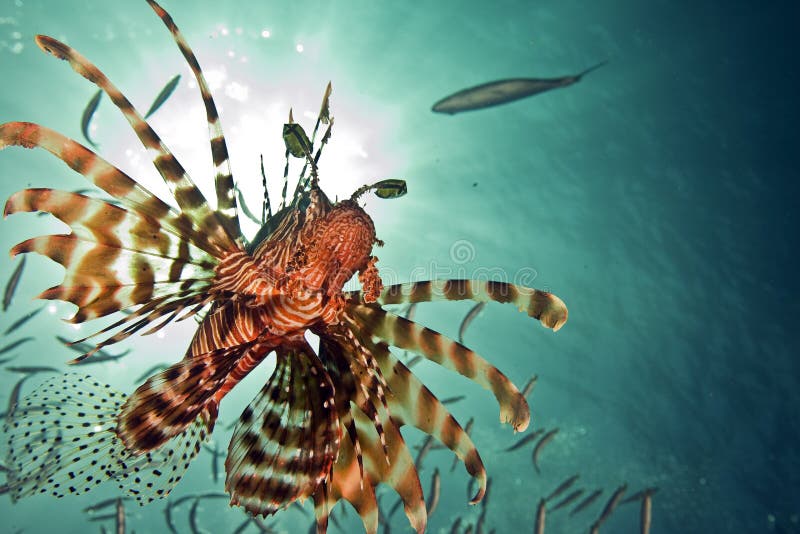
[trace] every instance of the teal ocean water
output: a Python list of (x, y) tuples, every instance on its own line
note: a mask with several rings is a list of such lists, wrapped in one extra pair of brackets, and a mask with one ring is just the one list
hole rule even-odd
[[(582, 1), (418, 2), (224, 2), (164, 2), (196, 53), (217, 99), (237, 181), (253, 209), (262, 200), (259, 155), (263, 154), (273, 200), (280, 197), (284, 160), (281, 130), (289, 112), (310, 131), (327, 83), (332, 82), (333, 135), (320, 160), (321, 185), (330, 197), (346, 198), (359, 186), (384, 178), (404, 178), (409, 194), (397, 200), (366, 199), (384, 248), (375, 250), (385, 283), (452, 277), (493, 278), (553, 291), (569, 306), (569, 322), (555, 335), (509, 305), (489, 303), (466, 331), (465, 342), (522, 387), (533, 373), (540, 378), (530, 398), (533, 428), (560, 429), (540, 455), (540, 474), (532, 467), (531, 446), (503, 453), (518, 437), (500, 421), (491, 393), (427, 361), (413, 368), (438, 397), (467, 396), (450, 408), (462, 424), (474, 416), (473, 437), (492, 480), (482, 532), (532, 532), (538, 501), (569, 476), (580, 473), (576, 487), (605, 492), (591, 508), (571, 517), (567, 509), (548, 513), (546, 532), (586, 532), (615, 488), (627, 482), (629, 494), (653, 485), (653, 533), (800, 533), (800, 392), (797, 321), (798, 139), (797, 7), (793, 2)], [(97, 89), (66, 65), (40, 52), (32, 38), (41, 33), (63, 40), (98, 65), (141, 111), (171, 77), (182, 74), (178, 88), (150, 122), (205, 192), (212, 193), (213, 170), (201, 97), (171, 36), (145, 2), (4, 0), (0, 8), (0, 122), (31, 120), (81, 141), (81, 114)], [(34, 338), (0, 357), (16, 357), (6, 365), (48, 365), (67, 373), (73, 353), (55, 337), (82, 338), (109, 321), (71, 326), (72, 305), (32, 299), (61, 280), (64, 269), (44, 257), (30, 255), (9, 308), (0, 314), (0, 332), (29, 312), (45, 306), (30, 322), (0, 339), (0, 347), (29, 336)], [(95, 521), (83, 508), (120, 494), (113, 483), (80, 497), (35, 496), (14, 504), (0, 496), (0, 532), (82, 532), (112, 531), (114, 520)], [(568, 76), (607, 58), (610, 63), (573, 85), (506, 105), (452, 116), (431, 113), (431, 104), (454, 91), (499, 78)], [(191, 319), (113, 348), (132, 352), (116, 362), (89, 365), (81, 370), (129, 394), (146, 368), (180, 360), (196, 326)], [(165, 198), (167, 191), (123, 116), (104, 97), (90, 125), (100, 154)], [(87, 182), (44, 151), (9, 148), (0, 152), (0, 199), (26, 187), (85, 188)], [(426, 458), (419, 476), (427, 493), (435, 467), (442, 472), (440, 507), (429, 518), (428, 533), (450, 532), (456, 519), (475, 526), (484, 508), (468, 505), (468, 475), (461, 466), (451, 473), (452, 452), (434, 449)], [(226, 398), (210, 446), (226, 450), (233, 422), (270, 375), (270, 358)], [(32, 236), (63, 232), (66, 226), (52, 218), (20, 213), (1, 222), (0, 251)], [(211, 454), (204, 449), (170, 497), (224, 490), (224, 473), (214, 481)], [(469, 302), (418, 305), (415, 320), (455, 338)], [(246, 516), (218, 498), (198, 506), (196, 521), (205, 532), (233, 532)], [(126, 502), (128, 532), (165, 532), (164, 501), (141, 507)], [(309, 532), (311, 502), (267, 520), (276, 532)], [(602, 532), (639, 532), (639, 504), (624, 504), (603, 524)], [(363, 532), (355, 511), (336, 509), (330, 532)], [(3, 410), (20, 375), (0, 369)], [(178, 532), (191, 532), (188, 500), (173, 511)], [(4, 284), (21, 260), (0, 253), (0, 274)], [(378, 492), (386, 514), (397, 499), (387, 486)], [(389, 519), (394, 532), (411, 530), (401, 511)], [(22, 384), (25, 396), (46, 378), (40, 373)], [(410, 447), (422, 443), (423, 433), (403, 430)], [(258, 228), (248, 221), (243, 228), (251, 237)]]

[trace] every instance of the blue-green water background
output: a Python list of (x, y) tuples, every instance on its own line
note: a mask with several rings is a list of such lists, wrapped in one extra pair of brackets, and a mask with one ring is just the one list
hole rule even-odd
[[(323, 188), (342, 197), (370, 179), (404, 177), (410, 193), (400, 200), (367, 202), (385, 246), (377, 252), (385, 276), (391, 281), (491, 273), (553, 291), (568, 303), (571, 319), (556, 335), (507, 306), (490, 304), (467, 331), (466, 342), (522, 385), (533, 372), (540, 376), (531, 400), (533, 426), (562, 429), (542, 455), (542, 474), (534, 473), (529, 448), (513, 453), (499, 452), (517, 438), (500, 424), (490, 393), (425, 363), (416, 368), (438, 396), (468, 395), (451, 409), (462, 422), (475, 415), (474, 437), (493, 481), (487, 524), (499, 532), (532, 531), (537, 500), (577, 471), (584, 488), (657, 485), (652, 532), (798, 532), (800, 470), (798, 464), (797, 146), (797, 6), (793, 2), (583, 1), (477, 2), (172, 2), (165, 4), (213, 78), (237, 178), (256, 206), (259, 195), (258, 153), (267, 151), (267, 169), (277, 195), (283, 163), (279, 128), (290, 106), (309, 129), (327, 80), (333, 80), (334, 136), (322, 159)], [(32, 41), (37, 32), (64, 39), (97, 64), (143, 110), (172, 74), (183, 73), (182, 84), (152, 122), (207, 191), (212, 171), (199, 95), (168, 32), (144, 2), (3, 0), (0, 10), (0, 121), (37, 121), (80, 140), (80, 116), (95, 88), (65, 65), (41, 53)], [(430, 113), (430, 104), (452, 91), (501, 77), (569, 75), (608, 57), (611, 62), (576, 85), (509, 105), (451, 117)], [(0, 504), (1, 532), (80, 532), (100, 530), (80, 509), (117, 491), (111, 484), (83, 498), (56, 500), (48, 496)], [(86, 371), (128, 393), (136, 388), (133, 378), (155, 363), (177, 361), (190, 337), (193, 323), (168, 328), (165, 338), (133, 338), (123, 346), (135, 351), (121, 362), (90, 366)], [(0, 198), (27, 186), (78, 189), (84, 181), (47, 153), (16, 148), (0, 152)], [(53, 338), (80, 335), (63, 321), (71, 307), (61, 303), (0, 343), (31, 335), (37, 339), (19, 349), (14, 363), (61, 366), (73, 355)], [(158, 183), (128, 126), (106, 99), (94, 120), (101, 153), (131, 174)], [(448, 532), (456, 516), (475, 521), (479, 511), (466, 505), (466, 472), (448, 472), (452, 454), (436, 450), (420, 473), (426, 490), (435, 465), (443, 468), (442, 504), (429, 521), (429, 532)], [(12, 306), (0, 316), (0, 329), (41, 304), (32, 297), (61, 280), (61, 268), (44, 258), (30, 257)], [(63, 228), (50, 218), (17, 215), (2, 222), (0, 251), (25, 238)], [(416, 319), (453, 337), (469, 303), (419, 306)], [(244, 516), (223, 501), (206, 501), (200, 513), (201, 526), (211, 532), (231, 532)], [(269, 374), (260, 367), (222, 406), (221, 423), (233, 421)], [(210, 456), (203, 451), (174, 494), (223, 489), (210, 480)], [(142, 532), (163, 532), (162, 502), (142, 509), (129, 507), (129, 528)], [(572, 519), (557, 511), (548, 523), (548, 532), (586, 532), (600, 505)], [(603, 531), (638, 532), (638, 506), (629, 504), (617, 511)], [(279, 530), (305, 533), (311, 520), (293, 509), (276, 517)], [(0, 378), (6, 399), (18, 376), (3, 371)], [(18, 262), (0, 254), (3, 281)], [(188, 531), (186, 504), (175, 515), (181, 531)], [(213, 439), (225, 448), (229, 433), (220, 425)], [(393, 517), (395, 532), (409, 529), (400, 513)], [(347, 530), (358, 527), (352, 511), (342, 520)], [(407, 432), (409, 443), (419, 443), (420, 434)]]

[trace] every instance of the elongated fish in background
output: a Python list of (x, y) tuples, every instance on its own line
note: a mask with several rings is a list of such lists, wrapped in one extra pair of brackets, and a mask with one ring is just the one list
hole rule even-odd
[(523, 437), (509, 447), (504, 450), (504, 452), (510, 452), (516, 450), (520, 448), (539, 437), (544, 431), (544, 429), (538, 429), (527, 435)]
[(7, 410), (5, 414), (5, 419), (7, 422), (12, 420), (16, 411), (19, 402), (19, 398), (22, 386), (29, 376), (26, 375), (17, 382), (13, 388), (8, 401)]
[(219, 477), (219, 458), (225, 456), (227, 453), (227, 451), (220, 451), (217, 443), (215, 441), (213, 449), (207, 445), (203, 445), (204, 449), (211, 454), (211, 468), (213, 481), (216, 483)]
[(237, 186), (236, 191), (238, 201), (238, 205), (241, 209), (245, 216), (247, 216), (251, 221), (260, 226), (263, 224), (261, 220), (254, 215), (247, 205), (241, 191)]
[(527, 398), (533, 390), (538, 380), (538, 374), (534, 374), (529, 380), (526, 384), (521, 393), (523, 397)]
[(646, 493), (642, 500), (640, 514), (640, 534), (649, 534), (652, 518), (652, 493)]
[(659, 488), (657, 487), (648, 487), (624, 499), (619, 502), (620, 505), (629, 503), (643, 499), (649, 495), (651, 496), (658, 492)]
[(7, 371), (29, 375), (34, 374), (45, 372), (49, 372), (60, 373), (61, 371), (53, 367), (47, 366), (17, 366), (13, 367), (7, 367), (5, 368)]
[(94, 147), (98, 145), (90, 138), (89, 131), (89, 125), (98, 107), (101, 98), (103, 94), (103, 92), (100, 88), (89, 101), (83, 112), (81, 120), (81, 131), (84, 137), (89, 144)]
[(599, 528), (610, 516), (621, 500), (623, 495), (627, 489), (627, 484), (623, 484), (617, 488), (607, 502), (601, 514), (592, 526), (592, 530), (599, 530)]
[[(119, 498), (115, 497), (113, 498), (105, 499), (98, 502), (92, 505), (85, 507), (83, 510), (84, 513), (88, 513), (90, 514), (94, 512), (117, 504)], [(126, 496), (120, 498), (123, 500), (130, 500), (131, 497)]]
[(464, 395), (459, 395), (457, 396), (449, 397), (441, 400), (440, 402), (445, 405), (452, 404), (459, 402), (465, 399), (467, 397)]
[(467, 329), (472, 322), (479, 314), (485, 306), (486, 302), (479, 302), (473, 306), (463, 320), (460, 326), (458, 336), (458, 341), (463, 344), (463, 339)]
[(438, 506), (440, 498), (441, 485), (441, 481), (439, 469), (436, 467), (431, 482), (431, 487), (427, 504), (426, 505), (428, 517), (431, 516)]
[(555, 498), (565, 491), (574, 484), (575, 481), (579, 478), (579, 474), (575, 474), (567, 479), (563, 482), (549, 495), (544, 500), (549, 501)]
[(122, 498), (118, 498), (116, 504), (116, 534), (125, 534), (126, 529), (125, 524), (125, 511)]
[(550, 511), (553, 512), (567, 506), (576, 500), (584, 493), (584, 489), (577, 489), (569, 494), (556, 504), (553, 507)]
[(555, 436), (558, 433), (559, 429), (555, 428), (546, 433), (536, 445), (534, 449), (532, 457), (534, 466), (537, 473), (540, 473), (540, 469), (538, 463), (538, 459), (540, 455), (542, 450)]
[(9, 334), (14, 331), (18, 329), (39, 313), (44, 309), (44, 305), (28, 313), (10, 325), (3, 333), (4, 336)]
[(157, 96), (149, 109), (145, 115), (144, 119), (148, 118), (158, 110), (171, 95), (178, 86), (181, 77), (180, 73), (171, 79), (164, 87)]
[(444, 98), (434, 104), (431, 110), (438, 113), (453, 114), (495, 106), (507, 103), (544, 92), (552, 89), (566, 87), (580, 81), (583, 76), (607, 63), (607, 61), (603, 61), (575, 75), (544, 79), (530, 78), (524, 78), (504, 79), (486, 83), (459, 91)]
[(535, 527), (535, 534), (544, 534), (545, 530), (546, 504), (545, 499), (541, 498), (539, 502), (537, 509)]
[(598, 499), (603, 492), (603, 489), (597, 489), (589, 495), (582, 501), (571, 511), (569, 515), (572, 516), (584, 510)]
[(23, 344), (33, 340), (34, 338), (29, 336), (29, 337), (22, 338), (0, 348), (0, 354), (6, 353), (14, 349)]
[(25, 264), (25, 256), (17, 266), (7, 284), (5, 290), (3, 302), (3, 311), (6, 311), (12, 300), (23, 271)]

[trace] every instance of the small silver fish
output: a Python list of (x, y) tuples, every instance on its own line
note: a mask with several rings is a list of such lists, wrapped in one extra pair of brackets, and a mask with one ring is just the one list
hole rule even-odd
[(440, 473), (438, 467), (436, 467), (432, 479), (428, 503), (426, 503), (427, 512), (427, 516), (430, 517), (438, 506), (440, 498), (441, 484)]
[(554, 506), (550, 511), (552, 512), (560, 509), (567, 506), (573, 502), (578, 498), (584, 493), (584, 489), (577, 489), (572, 492), (565, 497)]
[(538, 380), (538, 375), (534, 374), (529, 380), (521, 392), (521, 395), (526, 398), (530, 395)]
[(125, 511), (122, 498), (118, 498), (116, 504), (116, 534), (125, 534), (126, 527), (125, 522)]
[(535, 534), (544, 534), (545, 528), (546, 508), (545, 499), (541, 498), (539, 502), (537, 509), (536, 517), (535, 530)]
[(594, 524), (599, 528), (600, 525), (608, 519), (619, 503), (623, 495), (627, 489), (627, 484), (623, 484), (617, 488), (607, 502), (601, 514), (595, 522)]
[(89, 125), (97, 109), (103, 93), (102, 89), (99, 89), (93, 96), (87, 104), (83, 112), (81, 120), (81, 132), (88, 143), (93, 147), (97, 147), (97, 144), (89, 137)]
[(459, 91), (440, 100), (433, 105), (432, 111), (439, 113), (452, 114), (504, 104), (541, 93), (552, 89), (566, 87), (580, 81), (583, 76), (607, 63), (607, 61), (603, 61), (575, 75), (547, 79), (525, 78), (504, 79), (486, 83)]
[(540, 440), (535, 447), (533, 453), (533, 463), (537, 473), (540, 473), (540, 469), (538, 463), (538, 459), (540, 454), (542, 450), (555, 436), (558, 433), (559, 429), (555, 428), (546, 433)]
[(589, 495), (582, 501), (571, 511), (569, 515), (572, 516), (584, 510), (600, 497), (604, 490), (602, 489), (597, 489)]
[(6, 422), (10, 421), (14, 418), (14, 414), (17, 410), (17, 404), (19, 404), (19, 395), (22, 390), (22, 386), (29, 377), (26, 375), (19, 379), (19, 380), (11, 391), (11, 395), (8, 396), (8, 407), (6, 410)]
[(649, 534), (652, 520), (652, 493), (647, 493), (642, 500), (640, 512), (640, 534)]
[(242, 211), (251, 221), (260, 226), (262, 225), (262, 221), (255, 216), (249, 208), (246, 203), (242, 193), (240, 189), (236, 186), (236, 192), (238, 200), (238, 205)]
[(464, 395), (459, 395), (457, 396), (449, 397), (441, 400), (440, 402), (444, 405), (453, 404), (461, 401), (465, 399), (467, 397)]
[(463, 320), (460, 326), (458, 336), (458, 342), (463, 344), (463, 339), (467, 329), (469, 326), (480, 313), (486, 305), (486, 302), (478, 302), (472, 307)]
[(6, 311), (11, 303), (22, 274), (26, 261), (26, 257), (24, 256), (13, 272), (5, 288), (3, 303), (3, 311)]
[(544, 431), (544, 429), (538, 429), (527, 435), (523, 437), (506, 449), (505, 448), (504, 452), (510, 452), (518, 449), (524, 446), (539, 437)]
[(44, 309), (44, 305), (34, 310), (23, 316), (19, 319), (13, 323), (4, 331), (3, 335), (5, 336), (18, 329), (34, 317)]
[[(83, 510), (84, 513), (92, 513), (101, 509), (109, 507), (116, 504), (119, 498), (111, 498), (100, 501), (92, 505), (85, 507)], [(123, 500), (130, 500), (131, 497), (126, 496), (120, 498)]]
[(180, 73), (171, 79), (163, 88), (156, 97), (150, 108), (145, 115), (145, 119), (149, 118), (154, 113), (164, 104), (178, 86), (181, 77)]
[(432, 435), (428, 435), (424, 442), (422, 447), (419, 452), (415, 461), (415, 467), (418, 473), (421, 469), (422, 463), (424, 459), (430, 451), (434, 443), (434, 439)]
[(29, 337), (22, 338), (11, 343), (1, 348), (0, 349), (0, 354), (3, 354), (12, 350), (23, 344), (33, 340), (34, 338), (29, 336)]
[(574, 484), (575, 481), (579, 478), (580, 474), (575, 474), (567, 479), (563, 482), (549, 495), (544, 500), (549, 501), (555, 498), (565, 491)]

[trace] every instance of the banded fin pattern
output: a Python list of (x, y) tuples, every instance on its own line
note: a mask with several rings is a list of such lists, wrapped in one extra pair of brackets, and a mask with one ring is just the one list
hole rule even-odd
[(231, 236), (216, 214), (209, 206), (205, 198), (180, 164), (154, 131), (132, 104), (106, 76), (103, 72), (82, 55), (67, 45), (51, 37), (38, 34), (35, 39), (37, 44), (43, 51), (67, 62), (79, 74), (102, 89), (126, 118), (144, 147), (153, 155), (153, 163), (165, 181), (182, 212), (191, 218), (210, 239), (216, 245), (223, 251), (232, 251), (238, 248), (236, 242), (239, 236)]
[[(377, 302), (383, 305), (424, 302), (470, 300), (478, 302), (496, 301), (502, 303), (513, 303), (522, 311), (534, 318), (539, 319), (542, 325), (555, 331), (559, 330), (567, 320), (568, 314), (566, 306), (562, 300), (552, 293), (507, 283), (483, 280), (451, 279), (405, 283), (384, 287)], [(357, 301), (363, 298), (360, 291), (352, 291), (345, 294), (346, 298)]]
[(244, 410), (234, 431), (226, 461), (226, 490), (230, 492), (233, 503), (241, 505), (252, 514), (265, 516), (287, 507), (297, 499), (303, 500), (314, 494), (321, 481), (328, 476), (339, 449), (341, 433), (335, 406), (333, 383), (311, 347), (302, 339), (288, 346), (278, 346), (276, 367), (272, 376), (255, 400)]
[(225, 383), (241, 357), (250, 348), (249, 344), (234, 347), (220, 349), (204, 354), (186, 358), (151, 377), (128, 398), (120, 410), (116, 431), (126, 448), (136, 453), (153, 450), (160, 447), (172, 437), (183, 432), (204, 411), (212, 417), (205, 423), (212, 429), (216, 415), (216, 406), (208, 406), (215, 394)]
[(227, 145), (224, 137), (215, 103), (198, 61), (195, 55), (171, 17), (155, 0), (146, 0), (170, 31), (175, 41), (193, 73), (201, 94), (206, 112), (210, 138), (210, 144), (213, 163), (215, 167), (215, 187), (217, 199), (217, 206), (216, 215), (227, 231), (228, 235), (234, 238), (241, 246), (242, 238), (238, 216), (237, 203), (233, 178), (230, 167)]
[(83, 494), (109, 480), (115, 481), (121, 489), (136, 497), (141, 504), (166, 496), (182, 477), (191, 460), (197, 453), (208, 432), (206, 425), (199, 420), (184, 433), (174, 437), (165, 448), (154, 453), (137, 456), (125, 449), (115, 433), (116, 416), (127, 397), (87, 375), (73, 373), (49, 379), (21, 401), (17, 412), (4, 426), (4, 434), (8, 436), (6, 461), (12, 469), (9, 478), (12, 500), (39, 493), (51, 493), (58, 497)]
[(348, 308), (366, 331), (396, 347), (418, 353), (446, 368), (455, 371), (492, 392), (500, 405), (500, 420), (511, 424), (515, 431), (522, 431), (527, 428), (530, 418), (529, 408), (525, 399), (511, 381), (501, 372), (476, 353), (439, 333), (374, 306), (360, 305), (350, 305)]
[(481, 457), (469, 436), (441, 402), (403, 363), (390, 352), (387, 344), (383, 342), (374, 343), (364, 338), (364, 343), (368, 346), (372, 355), (377, 361), (388, 384), (388, 401), (393, 420), (400, 426), (408, 424), (437, 439), (446, 446), (463, 462), (469, 474), (476, 479), (479, 485), (478, 493), (471, 500), (472, 505), (483, 499), (486, 490), (487, 476)]
[(355, 437), (348, 431), (348, 439), (343, 439), (340, 451), (331, 479), (315, 496), (315, 507), (319, 529), (338, 500), (343, 498), (347, 500), (358, 510), (368, 532), (377, 516), (374, 487), (381, 482), (386, 483), (398, 493), (412, 527), (419, 532), (424, 531), (427, 515), (420, 482), (411, 455), (399, 430), (398, 424), (387, 408), (375, 409), (380, 400), (371, 394), (373, 379), (363, 368), (359, 372), (359, 356), (354, 355), (361, 349), (352, 343), (355, 338), (345, 341), (337, 336), (337, 343), (330, 338), (321, 338), (321, 355), (336, 385), (336, 405), (339, 412), (340, 424), (349, 429), (354, 428)]

